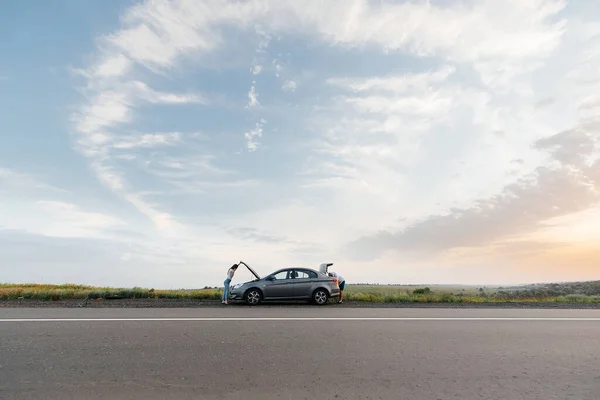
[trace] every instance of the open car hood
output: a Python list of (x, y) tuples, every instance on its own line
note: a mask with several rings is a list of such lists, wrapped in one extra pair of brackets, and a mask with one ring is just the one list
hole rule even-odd
[(242, 261), (241, 260), (238, 264), (244, 265), (256, 278), (257, 279), (261, 279), (261, 278), (249, 265)]

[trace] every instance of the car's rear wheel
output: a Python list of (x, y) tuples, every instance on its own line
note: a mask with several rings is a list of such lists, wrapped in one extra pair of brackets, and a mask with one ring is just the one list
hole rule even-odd
[(312, 298), (313, 302), (318, 305), (322, 305), (326, 304), (329, 298), (329, 296), (328, 292), (324, 289), (318, 289), (314, 291)]
[(262, 300), (262, 294), (260, 290), (256, 289), (249, 289), (245, 294), (244, 298), (246, 303), (252, 306), (253, 305), (258, 305)]

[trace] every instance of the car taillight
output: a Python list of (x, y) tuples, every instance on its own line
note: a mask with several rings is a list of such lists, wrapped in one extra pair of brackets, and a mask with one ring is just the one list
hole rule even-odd
[(338, 282), (338, 279), (333, 279), (333, 281), (337, 286)]

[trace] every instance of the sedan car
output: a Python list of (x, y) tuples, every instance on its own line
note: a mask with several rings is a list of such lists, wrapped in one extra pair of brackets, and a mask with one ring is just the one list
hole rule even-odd
[[(291, 267), (278, 270), (262, 278), (243, 261), (238, 264), (246, 266), (256, 279), (245, 283), (234, 285), (230, 291), (230, 299), (242, 301), (250, 305), (256, 305), (264, 301), (308, 300), (318, 305), (323, 305), (327, 303), (328, 299), (338, 297), (340, 292), (337, 279), (329, 276), (324, 272), (302, 267)], [(332, 264), (323, 264), (328, 266)]]

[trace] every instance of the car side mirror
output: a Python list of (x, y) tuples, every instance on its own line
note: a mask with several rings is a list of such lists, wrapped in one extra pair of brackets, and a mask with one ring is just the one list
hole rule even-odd
[(273, 276), (270, 276), (266, 278), (266, 280), (271, 281), (275, 279)]

